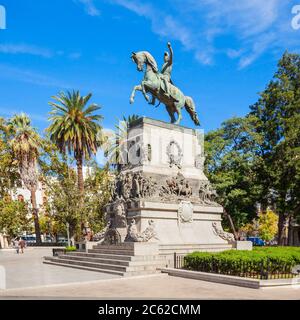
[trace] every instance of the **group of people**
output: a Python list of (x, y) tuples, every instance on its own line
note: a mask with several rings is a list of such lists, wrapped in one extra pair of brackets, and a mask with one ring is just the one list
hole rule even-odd
[(22, 254), (24, 253), (24, 249), (26, 246), (26, 241), (19, 237), (18, 237), (13, 240), (13, 245), (16, 250), (16, 252), (17, 254), (22, 253)]

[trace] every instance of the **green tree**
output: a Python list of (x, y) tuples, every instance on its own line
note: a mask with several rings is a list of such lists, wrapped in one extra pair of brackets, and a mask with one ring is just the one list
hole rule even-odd
[(263, 182), (264, 190), (261, 197), (266, 202), (274, 207), (279, 215), (278, 229), (279, 233), (279, 239), (282, 239), (281, 235), (286, 216), (295, 216), (299, 214), (300, 210), (300, 55), (296, 54), (285, 53), (278, 64), (278, 69), (273, 78), (264, 91), (260, 94), (260, 98), (257, 103), (251, 106), (250, 116), (255, 120), (255, 130), (262, 138), (258, 155), (260, 163), (256, 171), (258, 179)]
[(36, 198), (36, 192), (38, 185), (37, 160), (39, 156), (39, 151), (41, 147), (41, 139), (36, 130), (32, 128), (30, 120), (28, 116), (23, 113), (19, 115), (16, 115), (10, 119), (7, 125), (8, 135), (10, 140), (9, 143), (12, 149), (14, 157), (17, 162), (20, 176), (26, 188), (30, 191), (31, 197), (32, 210), (34, 221), (36, 237), (36, 242), (40, 245), (41, 239), (39, 223), (38, 210)]
[(49, 199), (47, 206), (47, 211), (51, 216), (52, 220), (57, 224), (56, 228), (57, 228), (56, 232), (61, 233), (65, 233), (67, 222), (70, 227), (70, 237), (74, 240), (75, 237), (80, 235), (80, 231), (82, 214), (82, 206), (77, 205), (80, 198), (80, 194), (78, 188), (76, 184), (76, 175), (75, 170), (69, 169), (67, 175), (62, 179), (49, 178), (46, 180), (47, 186), (47, 196)]
[(21, 184), (21, 182), (17, 163), (14, 158), (11, 146), (9, 144), (9, 139), (7, 135), (7, 128), (5, 119), (0, 118), (0, 197), (2, 200), (5, 195), (12, 194), (16, 186)]
[(205, 171), (210, 180), (216, 188), (218, 195), (218, 199), (228, 213), (232, 218), (236, 227), (238, 228), (247, 222), (252, 220), (256, 215), (256, 202), (260, 199), (261, 189), (261, 185), (255, 180), (255, 160), (253, 143), (254, 139), (252, 132), (252, 125), (247, 118), (232, 118), (223, 123), (220, 129), (208, 133), (205, 137), (205, 150), (206, 154)]
[(101, 130), (102, 128), (98, 122), (102, 119), (102, 115), (92, 114), (101, 108), (95, 104), (88, 105), (90, 99), (92, 95), (91, 93), (86, 96), (81, 96), (79, 91), (66, 92), (62, 92), (57, 96), (51, 97), (56, 101), (49, 103), (52, 107), (51, 115), (49, 119), (52, 123), (47, 130), (50, 135), (50, 140), (55, 143), (62, 153), (73, 153), (77, 165), (78, 181), (78, 190), (83, 197), (84, 191), (83, 168), (83, 161), (90, 158), (92, 154), (96, 154), (97, 150), (101, 143)]
[(69, 223), (71, 236), (80, 239), (80, 229), (82, 221), (88, 222), (91, 229), (95, 233), (102, 229), (103, 225), (103, 206), (108, 203), (109, 193), (109, 183), (111, 176), (107, 167), (103, 168), (99, 168), (95, 162), (90, 160), (88, 164), (91, 169), (84, 182), (84, 188), (85, 192), (83, 198), (82, 205), (78, 207), (78, 202), (80, 195), (76, 182), (76, 175), (71, 162), (67, 155), (60, 156), (57, 147), (49, 141), (40, 160), (42, 169), (44, 182), (47, 187), (46, 194), (48, 199), (47, 204), (47, 219), (51, 221), (51, 228), (55, 236), (59, 233), (65, 234), (66, 230), (66, 223)]
[(206, 166), (207, 174), (215, 185), (219, 194), (221, 202), (232, 215), (238, 226), (252, 220), (256, 210), (255, 204), (259, 203), (264, 213), (269, 205), (274, 208), (279, 217), (278, 224), (279, 239), (284, 238), (281, 236), (286, 216), (295, 217), (300, 216), (300, 55), (285, 53), (278, 63), (278, 69), (274, 76), (255, 104), (251, 106), (249, 114), (243, 118), (234, 118), (225, 122), (220, 129), (209, 133), (206, 137), (206, 147), (207, 157)]
[(275, 214), (272, 210), (268, 208), (267, 210), (259, 215), (258, 222), (259, 228), (258, 226), (258, 231), (261, 238), (266, 241), (271, 241), (276, 235), (278, 231), (278, 215)]
[(21, 234), (22, 232), (27, 231), (30, 224), (27, 218), (27, 212), (26, 203), (18, 201), (13, 201), (9, 196), (5, 196), (0, 202), (0, 230), (4, 230), (10, 237), (14, 237)]
[(104, 226), (104, 211), (105, 205), (109, 202), (110, 198), (110, 182), (113, 176), (110, 174), (108, 166), (101, 168), (98, 167), (97, 164), (93, 164), (91, 176), (90, 174), (85, 181), (86, 195), (85, 194), (84, 209), (85, 219), (88, 223), (94, 234), (102, 230)]

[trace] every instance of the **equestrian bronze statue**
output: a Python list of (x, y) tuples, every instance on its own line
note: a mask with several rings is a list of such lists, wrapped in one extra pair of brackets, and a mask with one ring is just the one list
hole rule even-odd
[[(171, 79), (171, 75), (173, 63), (173, 52), (170, 42), (168, 45), (169, 53), (165, 51), (164, 58), (164, 63), (160, 72), (159, 71), (155, 60), (151, 54), (147, 51), (133, 52), (131, 57), (137, 66), (137, 70), (141, 72), (144, 71), (144, 66), (146, 66), (144, 74), (144, 78), (140, 85), (134, 86), (130, 99), (130, 104), (134, 103), (135, 93), (137, 90), (142, 92), (146, 100), (150, 104), (155, 105), (156, 99), (165, 105), (171, 119), (171, 123), (179, 124), (182, 118), (182, 108), (185, 107), (195, 125), (200, 125), (194, 103), (192, 98), (184, 95), (181, 90), (174, 85)], [(152, 95), (151, 100), (147, 93)], [(178, 116), (176, 121), (175, 114), (176, 112)]]

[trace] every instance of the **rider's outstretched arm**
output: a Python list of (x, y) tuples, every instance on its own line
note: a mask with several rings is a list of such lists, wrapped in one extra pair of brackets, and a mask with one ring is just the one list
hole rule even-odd
[(173, 63), (173, 50), (170, 43), (169, 41), (167, 45), (170, 53), (168, 64), (168, 65), (172, 65)]

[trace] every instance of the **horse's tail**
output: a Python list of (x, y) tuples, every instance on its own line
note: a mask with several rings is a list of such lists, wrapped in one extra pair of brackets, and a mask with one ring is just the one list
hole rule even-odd
[(195, 106), (193, 99), (190, 97), (186, 96), (185, 99), (185, 108), (186, 110), (189, 114), (191, 118), (195, 124), (196, 125), (200, 125), (200, 121), (199, 121)]

